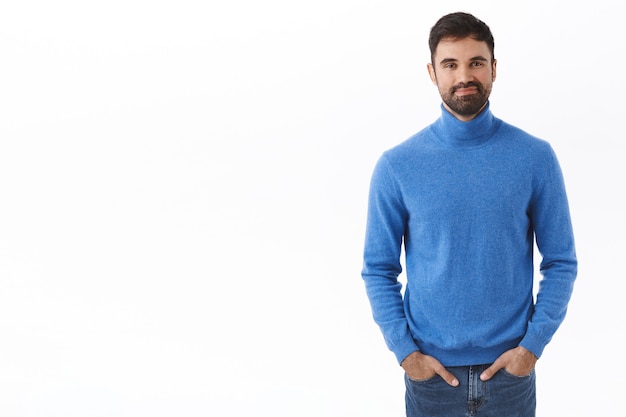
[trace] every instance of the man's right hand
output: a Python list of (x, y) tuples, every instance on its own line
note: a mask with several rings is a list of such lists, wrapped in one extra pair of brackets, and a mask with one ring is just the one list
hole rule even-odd
[(458, 386), (459, 382), (454, 375), (449, 372), (438, 360), (431, 356), (425, 355), (418, 351), (415, 351), (409, 355), (402, 361), (401, 365), (409, 378), (413, 380), (425, 380), (437, 375), (438, 375), (450, 385), (454, 387)]

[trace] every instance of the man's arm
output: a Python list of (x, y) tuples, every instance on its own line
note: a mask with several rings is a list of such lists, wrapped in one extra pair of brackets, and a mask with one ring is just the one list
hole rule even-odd
[(402, 270), (400, 262), (402, 240), (405, 232), (407, 216), (400, 188), (388, 163), (383, 156), (377, 163), (371, 180), (369, 200), (362, 275), (375, 322), (379, 325), (388, 347), (396, 356), (399, 363), (418, 348), (410, 332), (405, 314), (400, 284), (398, 277)]
[(534, 229), (537, 247), (542, 257), (540, 271), (542, 275), (532, 317), (529, 322), (526, 334), (520, 343), (520, 345), (539, 357), (564, 319), (577, 274), (577, 261), (573, 231), (563, 176), (555, 154), (550, 147), (545, 160), (541, 162), (543, 172), (532, 201), (529, 212)]

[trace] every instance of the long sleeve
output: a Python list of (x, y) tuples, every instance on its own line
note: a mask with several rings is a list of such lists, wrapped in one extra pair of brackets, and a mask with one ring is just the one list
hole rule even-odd
[(562, 172), (554, 152), (550, 149), (542, 168), (537, 170), (544, 174), (537, 181), (536, 191), (530, 206), (530, 215), (534, 230), (537, 247), (542, 257), (540, 271), (542, 275), (533, 314), (528, 326), (527, 332), (520, 344), (539, 357), (564, 319), (577, 273), (577, 262), (571, 220)]
[(364, 263), (362, 273), (375, 321), (379, 326), (390, 350), (394, 352), (399, 363), (407, 356), (418, 349), (410, 332), (404, 309), (400, 283), (397, 278), (402, 271), (400, 261), (402, 240), (405, 232), (407, 217), (400, 190), (383, 155), (376, 166), (371, 180), (364, 254)]

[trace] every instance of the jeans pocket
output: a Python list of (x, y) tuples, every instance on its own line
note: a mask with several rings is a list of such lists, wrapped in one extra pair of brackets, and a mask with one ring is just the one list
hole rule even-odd
[(433, 375), (427, 378), (423, 379), (416, 379), (410, 378), (405, 372), (405, 375), (406, 379), (412, 383), (417, 384), (422, 384), (430, 382), (434, 380), (438, 376), (437, 374), (433, 374)]
[(507, 371), (507, 370), (503, 368), (499, 371), (501, 371), (502, 375), (514, 379), (519, 379), (530, 378), (533, 374), (534, 372), (534, 368), (529, 374), (525, 375), (519, 375), (513, 374)]

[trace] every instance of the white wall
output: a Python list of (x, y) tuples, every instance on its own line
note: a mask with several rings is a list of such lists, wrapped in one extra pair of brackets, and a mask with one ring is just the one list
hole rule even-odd
[(619, 349), (625, 316), (622, 299), (623, 255), (626, 250), (622, 117), (624, 51), (618, 1), (600, 0), (591, 3), (466, 1), (231, 1), (227, 2), (120, 0), (93, 2), (63, 0), (6, 2), (0, 8), (0, 408), (5, 417), (268, 416), (402, 416), (404, 408), (402, 374), (373, 322), (360, 276), (366, 197), (371, 168), (382, 151), (413, 134), (439, 116), (439, 98), (426, 73), (428, 30), (442, 14), (459, 10), (472, 12), (492, 26), (499, 72), (492, 96), (494, 114), (552, 142), (566, 176), (579, 253), (580, 273), (568, 317), (538, 364), (538, 416), (619, 416), (626, 372)]

